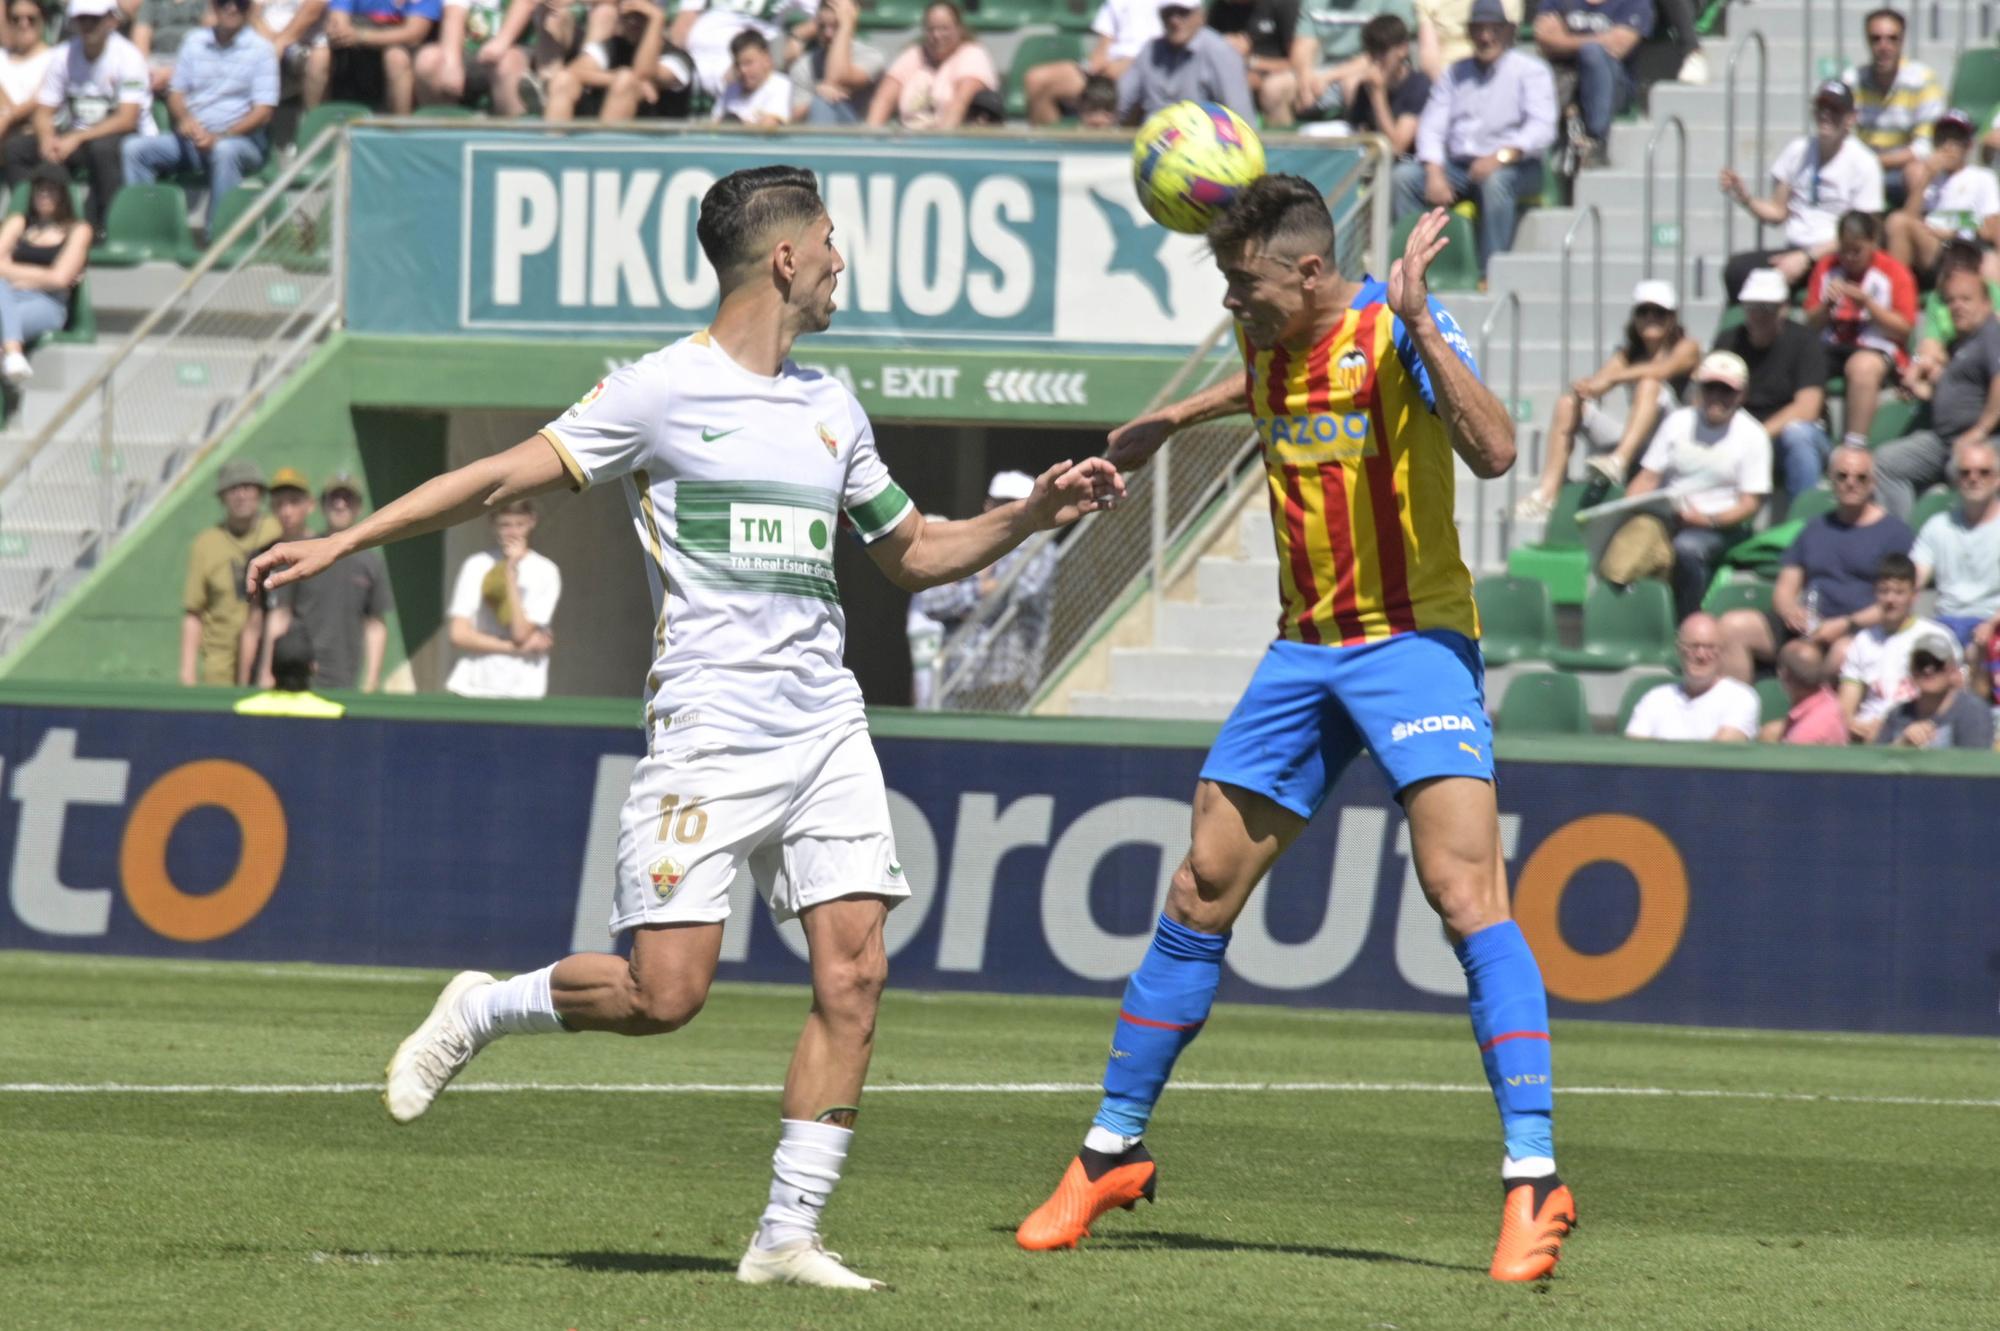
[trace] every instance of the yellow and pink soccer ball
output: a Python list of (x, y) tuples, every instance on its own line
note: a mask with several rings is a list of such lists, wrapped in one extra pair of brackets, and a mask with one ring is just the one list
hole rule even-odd
[(1220, 104), (1185, 100), (1161, 109), (1144, 122), (1133, 145), (1133, 178), (1138, 195), (1149, 216), (1174, 232), (1203, 234), (1218, 213), (1227, 208), (1243, 188), (1265, 173), (1265, 156), (1262, 142), (1247, 121)]

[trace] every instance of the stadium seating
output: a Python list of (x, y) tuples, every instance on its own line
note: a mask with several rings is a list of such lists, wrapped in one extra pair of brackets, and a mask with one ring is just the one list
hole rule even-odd
[[(1574, 519), (1585, 489), (1584, 484), (1574, 482), (1563, 485), (1539, 543), (1516, 547), (1508, 553), (1507, 570), (1511, 576), (1532, 578), (1545, 583), (1555, 604), (1576, 605), (1584, 601), (1589, 581), (1590, 563), (1583, 532)], [(1622, 497), (1622, 487), (1614, 487), (1607, 495), (1607, 500)]]
[(1024, 36), (1015, 50), (1005, 77), (1006, 113), (1011, 120), (1025, 120), (1028, 111), (1024, 86), (1026, 71), (1039, 65), (1069, 60), (1081, 60), (1088, 52), (1091, 42), (1087, 35), (1067, 32), (1040, 32)]
[(1747, 579), (1739, 576), (1713, 586), (1704, 599), (1702, 609), (1712, 615), (1719, 616), (1735, 609), (1752, 609), (1767, 614), (1772, 608), (1772, 585), (1760, 579)]
[(1892, 393), (1883, 395), (1879, 402), (1876, 415), (1868, 433), (1868, 442), (1872, 448), (1910, 433), (1921, 408), (1921, 404)]
[(1957, 501), (1957, 495), (1949, 487), (1937, 487), (1922, 496), (1913, 507), (1910, 519), (1911, 530), (1919, 530), (1933, 515), (1950, 510)]
[(97, 337), (97, 321), (90, 288), (90, 282), (87, 276), (78, 281), (71, 293), (69, 313), (65, 327), (49, 335), (45, 340), (53, 344), (87, 345), (95, 342)]
[(1756, 688), (1760, 702), (1760, 722), (1767, 723), (1782, 718), (1789, 712), (1791, 704), (1782, 684), (1775, 678), (1767, 677), (1757, 681)]
[(1476, 582), (1474, 593), (1480, 617), (1482, 655), (1489, 665), (1509, 664), (1517, 661), (1546, 659), (1556, 642), (1553, 606), (1546, 585), (1534, 579), (1491, 575)]
[(1638, 704), (1645, 695), (1661, 685), (1674, 682), (1677, 677), (1670, 674), (1650, 674), (1635, 679), (1630, 682), (1622, 695), (1615, 721), (1615, 734), (1623, 735)]
[(1590, 722), (1582, 686), (1577, 677), (1557, 671), (1535, 671), (1517, 675), (1509, 686), (1496, 719), (1497, 729), (1507, 734), (1583, 735), (1590, 732)]
[(105, 267), (133, 267), (148, 260), (186, 262), (195, 249), (184, 193), (178, 185), (127, 185), (113, 198), (106, 218), (107, 238), (91, 251), (90, 263)]
[(1645, 579), (1621, 591), (1607, 582), (1595, 585), (1584, 601), (1582, 647), (1556, 650), (1550, 656), (1557, 664), (1570, 669), (1615, 670), (1651, 665), (1669, 665), (1678, 662), (1675, 647), (1676, 628), (1671, 592), (1663, 582)]
[[(1431, 290), (1441, 292), (1477, 290), (1481, 279), (1473, 223), (1463, 214), (1455, 210), (1449, 213), (1444, 235), (1449, 244), (1434, 262), (1428, 274)], [(1412, 231), (1425, 214), (1419, 212), (1411, 214), (1395, 225), (1390, 242), (1390, 254), (1401, 255)]]
[(1787, 519), (1804, 522), (1836, 508), (1836, 498), (1830, 490), (1820, 487), (1816, 487), (1799, 494), (1792, 499)]
[[(212, 206), (207, 234), (212, 242), (220, 239), (246, 211), (255, 206), (264, 195), (260, 188), (238, 187)], [(232, 267), (240, 263), (256, 246), (268, 219), (260, 219), (218, 259), (218, 266)]]
[(2000, 50), (1988, 48), (1973, 48), (1960, 53), (1952, 79), (1950, 96), (1952, 106), (1966, 111), (1977, 125), (1983, 129), (2000, 103)]

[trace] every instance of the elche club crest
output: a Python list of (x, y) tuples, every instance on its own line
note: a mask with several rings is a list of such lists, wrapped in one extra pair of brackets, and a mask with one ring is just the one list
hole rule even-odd
[(656, 862), (648, 871), (648, 876), (654, 890), (661, 900), (669, 898), (685, 877), (686, 869), (680, 862), (667, 856)]

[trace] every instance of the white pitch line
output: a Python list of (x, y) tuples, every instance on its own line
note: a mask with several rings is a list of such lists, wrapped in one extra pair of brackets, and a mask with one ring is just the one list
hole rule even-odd
[[(1560, 1097), (1606, 1097), (1729, 1100), (1749, 1102), (2000, 1109), (2000, 1099), (1865, 1095), (1696, 1088), (1577, 1086), (1557, 1088)], [(35, 1083), (0, 1083), (0, 1094), (275, 1095), (349, 1094), (380, 1092), (381, 1082), (239, 1084)], [(561, 1093), (686, 1095), (699, 1094), (778, 1094), (784, 1087), (775, 1083), (592, 1083), (498, 1082), (455, 1084), (453, 1094)], [(1174, 1082), (1176, 1092), (1387, 1094), (1489, 1094), (1489, 1087), (1480, 1084), (1338, 1081), (1306, 1082)], [(946, 1083), (896, 1083), (867, 1087), (868, 1094), (1082, 1094), (1099, 1092), (1097, 1082)]]

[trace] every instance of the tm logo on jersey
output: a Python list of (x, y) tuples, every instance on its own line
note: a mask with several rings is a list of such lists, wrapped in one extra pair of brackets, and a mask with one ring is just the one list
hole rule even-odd
[(1461, 715), (1432, 715), (1409, 721), (1396, 723), (1392, 729), (1392, 742), (1399, 743), (1410, 737), (1422, 734), (1477, 730), (1474, 721), (1469, 716)]

